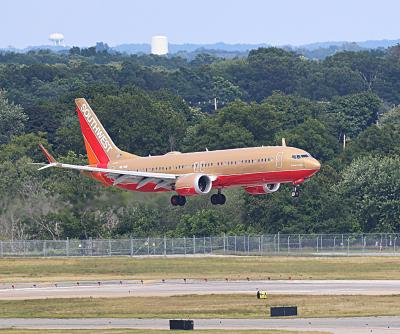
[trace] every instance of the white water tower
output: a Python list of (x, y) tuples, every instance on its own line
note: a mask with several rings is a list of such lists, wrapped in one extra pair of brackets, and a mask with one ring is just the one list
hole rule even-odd
[(57, 46), (61, 46), (63, 43), (64, 39), (64, 35), (60, 33), (53, 33), (49, 35), (49, 39), (53, 44), (53, 45)]
[(168, 54), (168, 38), (165, 36), (153, 36), (151, 42), (151, 53), (157, 55), (164, 55)]

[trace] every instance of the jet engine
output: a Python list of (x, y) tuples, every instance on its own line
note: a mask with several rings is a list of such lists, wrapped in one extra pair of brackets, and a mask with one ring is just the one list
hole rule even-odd
[(275, 183), (273, 184), (267, 184), (255, 186), (251, 186), (247, 187), (244, 188), (247, 193), (254, 195), (258, 195), (272, 193), (277, 191), (280, 187), (280, 183)]
[(179, 176), (176, 181), (175, 186), (175, 190), (179, 195), (184, 196), (197, 195), (201, 195), (209, 193), (212, 187), (212, 181), (209, 176), (204, 174), (194, 173), (195, 174), (190, 174)]

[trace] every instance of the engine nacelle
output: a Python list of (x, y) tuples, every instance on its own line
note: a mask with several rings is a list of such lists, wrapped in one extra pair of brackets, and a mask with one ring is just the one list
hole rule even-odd
[(247, 193), (254, 195), (258, 195), (272, 193), (277, 191), (280, 187), (280, 183), (277, 183), (273, 184), (267, 184), (255, 186), (246, 187), (244, 188)]
[(195, 174), (190, 174), (179, 176), (175, 184), (175, 191), (180, 195), (184, 196), (197, 195), (201, 195), (208, 194), (212, 187), (212, 181), (210, 177), (206, 174), (194, 173)]

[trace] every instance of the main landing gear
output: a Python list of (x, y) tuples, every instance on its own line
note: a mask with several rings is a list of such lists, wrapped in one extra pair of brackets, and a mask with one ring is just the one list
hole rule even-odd
[(294, 186), (293, 190), (291, 194), (291, 196), (295, 198), (299, 197), (300, 193), (299, 188), (298, 190), (298, 186)]
[(171, 198), (171, 204), (174, 206), (184, 206), (186, 203), (186, 197), (184, 196), (177, 195), (173, 195)]
[(224, 196), (219, 190), (217, 194), (213, 194), (211, 197), (211, 203), (214, 205), (221, 205), (225, 204), (226, 200), (225, 194)]

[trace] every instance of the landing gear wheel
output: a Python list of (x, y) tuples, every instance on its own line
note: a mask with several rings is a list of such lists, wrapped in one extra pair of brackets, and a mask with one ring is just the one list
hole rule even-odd
[(178, 204), (178, 196), (176, 195), (174, 195), (172, 196), (170, 201), (173, 206), (177, 206)]
[(214, 205), (221, 205), (225, 204), (226, 200), (226, 199), (225, 195), (224, 195), (220, 193), (216, 194), (213, 194), (211, 197), (211, 203)]
[(178, 196), (178, 205), (180, 206), (184, 206), (186, 203), (186, 197), (184, 196)]
[(213, 194), (211, 197), (211, 203), (214, 205), (218, 205), (219, 203), (218, 199), (219, 200), (218, 194)]
[(297, 187), (294, 187), (293, 192), (292, 190), (291, 196), (295, 198), (299, 197), (300, 193), (300, 192)]
[(186, 198), (185, 196), (173, 195), (170, 200), (172, 205), (175, 206), (184, 206), (186, 203)]

